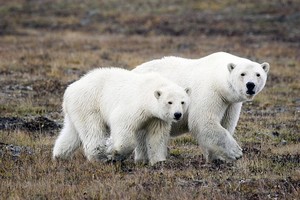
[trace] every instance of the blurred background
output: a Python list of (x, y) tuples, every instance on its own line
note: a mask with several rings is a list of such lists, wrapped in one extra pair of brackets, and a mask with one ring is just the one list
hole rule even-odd
[[(147, 1), (131, 0), (127, 1), (115, 0), (92, 0), (88, 1), (72, 0), (13, 0), (7, 1), (1, 0), (0, 7), (0, 36), (11, 36), (11, 41), (1, 39), (1, 59), (7, 60), (3, 53), (6, 44), (15, 42), (22, 48), (29, 48), (34, 51), (35, 47), (28, 45), (29, 38), (34, 38), (40, 49), (39, 53), (42, 58), (35, 58), (46, 61), (53, 69), (65, 64), (77, 68), (101, 65), (115, 65), (132, 68), (143, 61), (167, 55), (182, 55), (190, 57), (200, 57), (216, 51), (228, 51), (245, 57), (267, 59), (275, 49), (274, 45), (284, 43), (295, 48), (299, 48), (300, 34), (300, 2), (296, 0), (276, 0), (272, 1), (262, 0), (213, 0), (209, 1), (189, 0), (151, 0)], [(69, 52), (69, 56), (73, 55), (77, 58), (65, 57), (66, 63), (51, 63), (52, 58), (56, 59), (57, 53), (61, 55), (60, 51)], [(49, 55), (48, 50), (55, 50), (54, 54)], [(28, 58), (18, 54), (25, 62)], [(261, 51), (260, 56), (256, 56), (256, 51)], [(272, 42), (273, 46), (268, 46)]]

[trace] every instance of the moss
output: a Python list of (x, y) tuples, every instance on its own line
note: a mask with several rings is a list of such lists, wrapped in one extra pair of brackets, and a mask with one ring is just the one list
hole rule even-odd
[(197, 145), (197, 141), (191, 136), (180, 136), (182, 137), (178, 137), (172, 140), (172, 142), (176, 145)]
[(170, 150), (170, 155), (174, 156), (178, 156), (182, 154), (182, 151), (179, 149), (174, 149)]

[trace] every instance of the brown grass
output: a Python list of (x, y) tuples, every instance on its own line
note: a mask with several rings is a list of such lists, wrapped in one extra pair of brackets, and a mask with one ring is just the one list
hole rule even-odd
[[(298, 1), (227, 1), (135, 1), (90, 1), (86, 4), (79, 1), (33, 1), (13, 0), (0, 3), (0, 117), (17, 117), (22, 119), (39, 116), (45, 116), (62, 123), (61, 106), (61, 99), (66, 86), (94, 67), (113, 66), (131, 69), (143, 62), (164, 56), (171, 55), (198, 58), (217, 51), (225, 51), (261, 62), (268, 61), (272, 66), (265, 89), (253, 102), (245, 102), (235, 135), (244, 150), (244, 157), (233, 164), (206, 164), (196, 141), (188, 135), (173, 139), (170, 143), (170, 157), (164, 165), (154, 167), (134, 165), (132, 157), (122, 164), (87, 163), (80, 149), (70, 161), (51, 161), (52, 147), (59, 130), (45, 131), (41, 129), (37, 131), (6, 129), (0, 130), (0, 199), (299, 199), (300, 177), (299, 157), (300, 127), (300, 85), (299, 30), (297, 12), (300, 5)], [(21, 154), (16, 157), (8, 144), (21, 147)]]

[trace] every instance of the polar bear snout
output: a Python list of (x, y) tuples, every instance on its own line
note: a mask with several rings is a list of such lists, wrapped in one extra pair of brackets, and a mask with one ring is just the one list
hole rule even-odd
[(182, 115), (182, 113), (180, 112), (175, 112), (174, 115), (174, 119), (176, 120), (180, 120)]
[(246, 93), (250, 95), (254, 95), (255, 94), (254, 87), (255, 89), (255, 84), (252, 82), (247, 82), (246, 85), (247, 89)]
[(246, 86), (248, 90), (253, 90), (255, 86), (256, 85), (252, 82), (247, 82)]

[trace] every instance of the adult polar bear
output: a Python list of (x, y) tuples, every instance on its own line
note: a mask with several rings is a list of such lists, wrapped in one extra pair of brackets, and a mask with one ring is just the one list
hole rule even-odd
[[(207, 161), (211, 161), (217, 159), (232, 161), (242, 157), (242, 149), (233, 137), (233, 134), (239, 118), (242, 102), (252, 100), (264, 87), (269, 69), (269, 63), (264, 63), (260, 64), (252, 61), (223, 52), (218, 52), (199, 59), (188, 59), (176, 57), (167, 57), (160, 59), (147, 62), (136, 67), (133, 71), (141, 73), (148, 72), (157, 72), (183, 87), (188, 87), (192, 89), (191, 102), (186, 116), (181, 122), (172, 125), (171, 136), (176, 136), (184, 133), (190, 131), (194, 136), (203, 150)], [(136, 150), (136, 156), (143, 155), (137, 148)]]
[[(100, 160), (105, 159), (108, 155), (115, 160), (122, 160), (132, 153), (136, 145), (136, 137), (145, 143), (138, 142), (137, 149), (141, 148), (147, 150), (146, 159), (152, 164), (166, 159), (167, 149), (166, 143), (170, 132), (172, 122), (180, 120), (186, 111), (189, 104), (189, 90), (181, 87), (156, 73), (141, 74), (137, 74), (127, 70), (116, 68), (103, 68), (101, 69), (96, 69), (87, 74), (77, 81), (73, 83), (66, 89), (63, 100), (64, 126), (54, 145), (53, 154), (53, 158), (68, 158), (82, 143), (85, 154), (89, 160)], [(143, 133), (140, 129), (147, 130), (147, 134)], [(107, 141), (113, 141), (106, 147)], [(107, 140), (110, 135), (111, 140)], [(136, 135), (140, 133), (143, 135)]]

